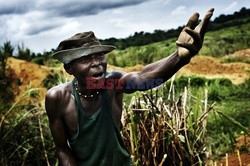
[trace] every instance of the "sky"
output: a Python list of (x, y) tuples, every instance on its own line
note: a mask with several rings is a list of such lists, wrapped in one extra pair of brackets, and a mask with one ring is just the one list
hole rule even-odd
[(195, 12), (200, 13), (200, 18), (203, 18), (207, 10), (212, 7), (215, 8), (214, 14), (212, 20), (216, 17), (222, 14), (232, 14), (236, 11), (238, 11), (243, 7), (250, 8), (250, 0), (0, 0), (0, 45), (7, 41), (11, 41), (12, 45), (17, 46), (22, 44), (33, 52), (37, 53), (51, 50), (56, 48), (61, 41), (70, 37), (79, 32), (93, 31), (98, 39), (106, 39), (111, 37), (120, 38), (124, 38), (134, 34), (136, 32), (152, 32), (155, 30), (167, 30), (172, 28), (176, 28), (185, 24), (190, 16)]

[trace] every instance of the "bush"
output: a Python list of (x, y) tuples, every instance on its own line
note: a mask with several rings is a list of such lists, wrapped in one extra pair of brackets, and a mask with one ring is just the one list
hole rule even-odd
[(65, 77), (64, 77), (62, 73), (55, 73), (53, 74), (49, 74), (42, 82), (44, 87), (46, 87), (48, 89), (52, 88), (52, 87), (57, 85), (61, 83), (65, 83), (67, 81)]
[(3, 114), (1, 114), (0, 125), (1, 132), (0, 139), (1, 142), (0, 147), (0, 161), (2, 165), (51, 165), (55, 165), (56, 159), (54, 154), (55, 148), (48, 125), (48, 119), (44, 109), (37, 100), (38, 94), (37, 89), (29, 89)]

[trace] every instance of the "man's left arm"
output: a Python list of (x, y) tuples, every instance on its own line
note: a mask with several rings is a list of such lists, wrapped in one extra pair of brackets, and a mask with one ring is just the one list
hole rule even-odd
[[(126, 88), (130, 80), (134, 83), (140, 87), (143, 82), (142, 80), (149, 80), (162, 79), (162, 83), (166, 81), (182, 67), (187, 64), (188, 64), (191, 58), (198, 53), (202, 46), (206, 30), (210, 19), (213, 13), (214, 9), (209, 9), (202, 21), (196, 26), (199, 17), (199, 13), (195, 13), (189, 18), (188, 22), (180, 34), (176, 43), (179, 49), (169, 56), (146, 66), (140, 71), (123, 74), (120, 80), (122, 84), (123, 88), (118, 90), (118, 92), (132, 93), (139, 90), (146, 90), (154, 87), (143, 86), (146, 88)], [(144, 82), (146, 85), (145, 81)]]

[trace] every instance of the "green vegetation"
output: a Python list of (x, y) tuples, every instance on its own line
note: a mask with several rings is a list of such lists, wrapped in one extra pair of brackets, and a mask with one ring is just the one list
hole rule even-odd
[[(169, 55), (174, 52), (177, 48), (175, 42), (183, 26), (181, 26), (176, 29), (172, 29), (167, 31), (160, 30), (156, 30), (152, 33), (136, 32), (134, 35), (124, 39), (118, 39), (112, 38), (100, 41), (104, 44), (110, 44), (115, 46), (119, 49), (109, 54), (108, 55), (108, 60), (111, 65), (120, 66), (120, 67), (129, 66), (133, 66), (137, 64), (147, 65), (147, 64), (163, 58)], [(250, 44), (250, 30), (249, 32), (250, 24), (250, 9), (243, 8), (238, 12), (233, 13), (235, 14), (229, 15), (221, 15), (213, 21), (211, 21), (209, 31), (205, 36), (204, 45), (199, 54), (204, 55), (219, 57), (229, 54), (242, 49), (249, 48)], [(42, 65), (53, 67), (58, 67), (60, 64), (60, 62), (52, 58), (52, 55), (55, 50), (53, 49), (50, 51), (45, 51), (42, 53), (38, 53), (36, 54), (32, 52), (22, 44), (17, 46), (17, 55), (12, 55), (15, 48), (10, 45), (12, 50), (12, 54), (10, 56), (14, 56), (14, 57)], [(11, 44), (7, 42), (4, 44)]]
[(172, 53), (176, 50), (175, 39), (169, 39), (169, 40), (162, 42), (152, 44), (144, 46), (142, 46), (130, 47), (124, 50), (117, 50), (107, 55), (108, 62), (113, 65), (114, 65), (122, 67), (129, 66), (133, 66), (137, 64), (141, 64), (145, 65), (160, 59)]
[(204, 55), (212, 56), (215, 57), (219, 57), (227, 55), (235, 52), (242, 49), (249, 48), (250, 44), (250, 33), (249, 29), (250, 27), (250, 23), (247, 23), (242, 25), (238, 25), (230, 27), (216, 31), (209, 32), (207, 33), (204, 41), (204, 45), (199, 54)]
[[(191, 94), (186, 87), (182, 96), (176, 96), (174, 85), (169, 90), (166, 85), (164, 88), (149, 91), (148, 93), (141, 93), (137, 96), (132, 98), (131, 103), (125, 107), (125, 111), (129, 114), (125, 116), (125, 126), (123, 133), (127, 141), (125, 142), (133, 157), (134, 162), (138, 165), (204, 165), (206, 162), (206, 144), (205, 140), (206, 134), (206, 118), (205, 118), (212, 107), (208, 107), (206, 98), (203, 93), (202, 95), (198, 95), (197, 98), (191, 98)], [(205, 99), (205, 103), (201, 103), (201, 99)]]
[(67, 80), (64, 76), (62, 72), (58, 73), (54, 73), (50, 74), (44, 79), (42, 83), (44, 84), (42, 85), (48, 89), (52, 88), (52, 87), (57, 85), (63, 83), (67, 82)]
[[(208, 159), (215, 159), (229, 152), (233, 152), (235, 147), (236, 139), (240, 134), (244, 133), (249, 135), (250, 122), (248, 118), (250, 106), (249, 102), (250, 96), (250, 79), (243, 84), (237, 85), (232, 84), (230, 80), (226, 79), (208, 79), (194, 76), (192, 77), (181, 77), (165, 83), (163, 88), (149, 91), (145, 93), (136, 92), (135, 96), (127, 95), (124, 97), (128, 101), (123, 109), (126, 111), (124, 122), (125, 122), (123, 133), (126, 141), (126, 145), (129, 149), (134, 158), (134, 162), (138, 165), (158, 165), (163, 161), (168, 165), (188, 165), (197, 164), (204, 165)], [(242, 146), (241, 151), (246, 152), (250, 150)], [(209, 158), (205, 156), (209, 153)], [(165, 153), (168, 157), (164, 158)]]
[[(177, 38), (184, 26), (180, 26), (176, 29), (171, 29), (166, 31), (160, 30), (156, 30), (152, 33), (139, 32), (135, 32), (135, 34), (124, 39), (109, 38), (101, 41), (103, 44), (107, 44), (114, 45), (119, 49), (126, 49), (127, 47), (136, 46), (141, 46), (163, 41), (174, 38), (177, 39)], [(217, 31), (226, 28), (234, 26), (242, 25), (248, 23), (250, 19), (250, 9), (247, 9), (243, 7), (239, 12), (235, 12), (234, 14), (226, 15), (223, 14), (216, 18), (212, 21), (211, 22), (208, 30), (211, 31)]]
[[(238, 50), (245, 49), (250, 47), (250, 22), (245, 24), (239, 25), (222, 29), (217, 31), (211, 31), (206, 34), (203, 46), (199, 53), (200, 55), (204, 55), (216, 57), (221, 57), (233, 53)], [(127, 66), (133, 66), (139, 64), (145, 65), (147, 64), (163, 58), (169, 55), (174, 52), (178, 47), (174, 44), (177, 38), (173, 38), (165, 41), (155, 43), (143, 46), (132, 46), (126, 49), (122, 50), (117, 50), (107, 55), (108, 62), (113, 65), (122, 67)], [(244, 63), (244, 59), (240, 59), (243, 61)]]
[(1, 165), (51, 165), (49, 164), (55, 165), (56, 159), (54, 156), (55, 151), (55, 147), (53, 142), (48, 124), (48, 119), (43, 106), (39, 104), (37, 100), (37, 96), (39, 92), (39, 89), (29, 89), (14, 103), (8, 109), (5, 113), (0, 112), (0, 143), (0, 161)]
[[(137, 92), (130, 100), (126, 94), (125, 98), (128, 102), (124, 106), (124, 127), (122, 132), (124, 137), (125, 143), (131, 154), (136, 165), (160, 165), (160, 163), (178, 165), (205, 164), (208, 159), (206, 154), (218, 156), (233, 149), (236, 141), (237, 136), (243, 132), (247, 134), (250, 127), (250, 123), (248, 119), (250, 106), (248, 102), (250, 97), (250, 80), (237, 86), (232, 84), (230, 80), (224, 79), (207, 79), (200, 77), (181, 77), (170, 81), (166, 82), (162, 88), (156, 89), (141, 93)], [(55, 147), (48, 126), (48, 120), (43, 106), (37, 101), (38, 89), (29, 89), (14, 103), (5, 111), (1, 112), (0, 127), (1, 131), (0, 140), (5, 143), (0, 145), (0, 162), (6, 165), (55, 165), (57, 161), (54, 154)], [(53, 82), (59, 79), (55, 76), (56, 79), (47, 79)], [(240, 149), (249, 152), (249, 149), (243, 148)]]
[(31, 62), (34, 63), (41, 65), (43, 65), (51, 67), (59, 67), (61, 64), (62, 63), (52, 57), (52, 55), (54, 51), (55, 50), (52, 50), (48, 52), (46, 51), (44, 51), (43, 54), (38, 53), (34, 58), (32, 58)]
[(14, 48), (12, 46), (10, 42), (6, 42), (1, 48), (0, 46), (0, 93), (0, 110), (3, 110), (7, 108), (8, 106), (9, 101), (13, 101), (14, 96), (18, 91), (16, 85), (18, 83), (18, 79), (14, 78), (12, 69), (6, 66), (7, 60), (7, 58), (13, 55)]
[[(136, 165), (159, 165), (163, 164), (178, 165), (205, 164), (208, 159), (219, 157), (227, 152), (232, 152), (235, 146), (236, 139), (240, 134), (249, 135), (250, 123), (249, 117), (250, 113), (250, 79), (239, 85), (234, 85), (229, 79), (209, 79), (193, 76), (191, 77), (182, 77), (166, 82), (162, 88), (141, 93), (124, 95), (124, 127), (122, 133), (126, 144)], [(42, 65), (51, 66), (58, 66), (59, 62), (51, 57), (54, 50), (40, 54), (35, 54), (23, 46), (17, 46), (17, 52), (8, 40), (0, 48), (0, 143), (0, 163), (4, 165), (57, 165), (58, 161), (55, 157), (55, 148), (49, 128), (44, 106), (38, 99), (39, 89), (30, 89), (14, 102), (14, 96), (18, 93), (19, 79), (14, 77), (12, 70), (6, 66), (7, 57), (14, 57)], [(161, 31), (155, 31), (155, 35), (151, 42), (143, 37), (151, 38), (150, 34), (135, 33), (137, 40), (129, 45), (122, 40), (112, 39), (119, 48), (128, 47), (127, 49), (117, 50), (107, 55), (109, 63), (118, 66), (133, 66), (137, 64), (147, 64), (163, 58), (176, 50), (175, 41), (181, 27), (176, 30), (170, 30), (167, 40), (162, 35)], [(243, 18), (236, 13), (232, 16), (220, 16), (211, 27), (211, 31), (207, 33), (203, 47), (199, 54), (220, 57), (241, 49), (249, 48), (249, 15)], [(62, 73), (54, 71), (43, 80), (43, 86), (48, 89), (55, 85), (67, 81)], [(250, 152), (249, 147), (240, 147), (241, 152)], [(245, 62), (244, 59), (227, 60)], [(143, 46), (137, 46), (138, 41), (142, 41)], [(242, 9), (240, 13), (248, 12), (249, 10)], [(165, 39), (158, 42), (157, 36)], [(135, 40), (132, 36), (128, 41)], [(208, 153), (210, 158), (206, 157)]]
[(250, 64), (250, 59), (238, 57), (228, 57), (224, 59), (220, 62), (223, 63), (229, 63), (240, 62)]

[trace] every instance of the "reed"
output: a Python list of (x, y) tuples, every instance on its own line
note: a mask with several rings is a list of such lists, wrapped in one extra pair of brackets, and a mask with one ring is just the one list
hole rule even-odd
[(45, 112), (44, 107), (38, 100), (39, 89), (30, 88), (14, 103), (13, 103), (11, 107), (1, 115), (0, 128), (1, 126), (0, 135), (0, 161), (1, 165), (52, 165), (56, 162), (53, 152), (54, 150), (54, 146), (48, 125), (48, 121), (47, 116)]
[[(124, 128), (122, 132), (126, 145), (133, 156), (133, 160), (136, 165), (185, 165), (205, 165), (208, 155), (206, 144), (206, 118), (209, 112), (213, 109), (214, 103), (209, 106), (207, 100), (207, 90), (197, 96), (193, 96), (187, 84), (180, 96), (176, 94), (172, 78), (170, 89), (166, 89), (166, 86), (146, 92), (140, 93), (137, 96), (133, 97), (129, 105), (124, 105), (124, 118), (123, 122)], [(168, 90), (168, 94), (164, 93)]]

